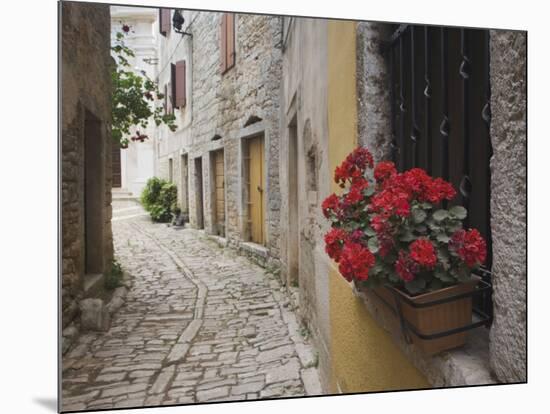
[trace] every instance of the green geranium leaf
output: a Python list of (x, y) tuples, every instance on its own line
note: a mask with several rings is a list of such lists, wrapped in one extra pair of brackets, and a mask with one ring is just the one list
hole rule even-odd
[(427, 214), (424, 210), (420, 209), (413, 209), (412, 212), (412, 216), (413, 220), (416, 224), (420, 224), (421, 223), (426, 219), (427, 215)]
[(422, 224), (415, 226), (415, 230), (420, 233), (426, 233), (428, 229), (426, 225)]
[(405, 282), (405, 284), (404, 285), (408, 292), (412, 294), (416, 294), (421, 292), (426, 286), (426, 281), (420, 277), (409, 282)]
[(470, 270), (467, 266), (463, 265), (459, 266), (459, 267), (456, 272), (457, 279), (462, 282), (466, 282), (470, 280), (471, 276), (471, 274)]
[(376, 237), (371, 237), (368, 241), (368, 247), (371, 252), (371, 253), (375, 254), (377, 253), (379, 248), (378, 241)]
[(365, 227), (364, 232), (367, 236), (371, 237), (376, 235), (376, 232), (370, 227)]
[(397, 283), (400, 279), (396, 273), (392, 271), (388, 273), (388, 277), (389, 281), (393, 283)]
[(449, 214), (447, 210), (439, 209), (434, 212), (433, 215), (434, 220), (438, 221), (439, 222), (449, 217)]
[(429, 285), (429, 290), (432, 291), (438, 290), (444, 287), (443, 283), (438, 279), (433, 279)]
[(412, 231), (408, 230), (407, 233), (404, 234), (399, 237), (399, 240), (403, 242), (410, 242), (416, 239), (416, 238), (412, 232)]
[(375, 187), (373, 186), (369, 186), (364, 192), (365, 195), (369, 197), (373, 195), (375, 191)]
[(455, 279), (449, 274), (447, 272), (440, 268), (437, 268), (434, 272), (434, 276), (438, 279), (442, 281), (447, 283), (454, 282)]
[(464, 207), (460, 206), (456, 205), (458, 206), (454, 206), (449, 209), (449, 213), (455, 217), (461, 220), (465, 219), (467, 215), (467, 211)]
[(448, 243), (450, 239), (451, 238), (444, 233), (440, 233), (442, 234), (438, 234), (436, 237), (437, 240), (442, 243)]
[(462, 223), (459, 221), (453, 221), (446, 226), (447, 232), (451, 234), (461, 229), (462, 227)]

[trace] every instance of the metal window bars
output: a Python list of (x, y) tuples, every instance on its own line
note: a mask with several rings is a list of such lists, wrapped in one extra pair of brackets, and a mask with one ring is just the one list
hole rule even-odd
[[(491, 117), (489, 59), (489, 30), (398, 24), (382, 48), (386, 55), (390, 73), (391, 127), (391, 157), (400, 172), (415, 167), (424, 168), (430, 175), (440, 177), (452, 183), (460, 194), (452, 204), (459, 203), (468, 209), (468, 215), (464, 223), (466, 228), (471, 227), (477, 228), (486, 239), (488, 252), (486, 266), (492, 268), (492, 247), (490, 221), (490, 160), (492, 153), (490, 134)], [(492, 304), (490, 300), (479, 300), (479, 304), (487, 315), (492, 315)], [(486, 274), (482, 279), (490, 284), (490, 277)], [(444, 208), (448, 207), (447, 203), (443, 203)]]

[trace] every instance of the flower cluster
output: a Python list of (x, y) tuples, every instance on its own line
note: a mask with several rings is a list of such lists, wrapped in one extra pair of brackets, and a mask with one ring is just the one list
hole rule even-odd
[(434, 246), (428, 239), (420, 238), (411, 243), (409, 247), (409, 251), (399, 250), (398, 259), (395, 264), (395, 271), (403, 281), (408, 282), (413, 281), (417, 273), (423, 270), (431, 270), (437, 265), (437, 258)]
[(339, 265), (339, 271), (346, 280), (351, 281), (354, 279), (361, 280), (367, 280), (369, 276), (369, 271), (375, 262), (375, 258), (368, 248), (364, 247), (362, 244), (349, 241), (347, 241), (344, 245), (341, 253)]
[(486, 257), (486, 244), (478, 230), (462, 230), (462, 221), (468, 212), (462, 207), (457, 206), (446, 209), (439, 208), (442, 201), (452, 201), (457, 193), (452, 185), (441, 178), (434, 178), (421, 168), (414, 168), (400, 173), (391, 161), (382, 161), (374, 165), (373, 157), (366, 148), (362, 147), (352, 151), (335, 171), (334, 180), (345, 191), (340, 195), (332, 194), (323, 201), (322, 210), (325, 217), (331, 221), (332, 229), (325, 235), (325, 248), (328, 255), (338, 263), (341, 275), (348, 281), (355, 280), (366, 284), (387, 283), (405, 287), (411, 293), (418, 293), (424, 289), (430, 289), (463, 281), (469, 270), (483, 264)]
[(131, 137), (131, 140), (135, 142), (137, 141), (141, 142), (145, 142), (144, 141), (149, 138), (148, 137), (146, 134), (142, 134), (138, 131), (136, 131), (136, 135)]
[(377, 182), (381, 182), (396, 175), (397, 171), (393, 162), (389, 161), (383, 161), (378, 163), (374, 171), (374, 177)]
[(398, 258), (395, 264), (395, 269), (400, 278), (405, 282), (409, 282), (414, 280), (415, 276), (419, 269), (418, 265), (405, 250), (400, 250), (398, 256)]
[(329, 218), (331, 214), (333, 214), (337, 216), (340, 209), (340, 201), (337, 195), (336, 194), (332, 194), (324, 200), (322, 204), (322, 209), (323, 213), (326, 218)]
[(334, 178), (336, 183), (340, 185), (341, 188), (345, 188), (346, 182), (351, 182), (358, 178), (362, 178), (367, 168), (373, 168), (373, 158), (370, 152), (365, 147), (359, 147), (350, 153), (341, 165), (336, 168)]
[(465, 262), (467, 266), (472, 267), (484, 263), (486, 256), (486, 243), (477, 229), (471, 229), (467, 231), (462, 229), (453, 234), (449, 244), (450, 249), (457, 253), (460, 258)]
[(343, 230), (339, 228), (332, 228), (325, 236), (325, 248), (326, 252), (330, 257), (336, 261), (339, 261), (345, 241), (347, 240), (347, 233)]
[(451, 184), (440, 178), (432, 178), (422, 169), (418, 168), (414, 168), (403, 173), (397, 173), (393, 162), (384, 162), (377, 165), (375, 172), (375, 177), (379, 183), (381, 191), (372, 198), (371, 211), (378, 213), (384, 212), (388, 215), (395, 214), (406, 218), (410, 213), (410, 208), (412, 201), (426, 202), (437, 204), (444, 200), (451, 200), (457, 194)]

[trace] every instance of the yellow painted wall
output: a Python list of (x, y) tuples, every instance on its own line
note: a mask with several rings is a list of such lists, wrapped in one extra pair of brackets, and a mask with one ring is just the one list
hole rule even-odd
[[(331, 263), (329, 272), (331, 343), (331, 392), (336, 393), (340, 391), (345, 393), (430, 387), (424, 377), (404, 356), (387, 333), (374, 322), (361, 301), (353, 295), (351, 287), (340, 275), (335, 264)], [(329, 139), (329, 165), (332, 172), (357, 145), (356, 59), (356, 23), (351, 21), (328, 21), (328, 117)], [(331, 190), (337, 193), (339, 189), (333, 181)]]

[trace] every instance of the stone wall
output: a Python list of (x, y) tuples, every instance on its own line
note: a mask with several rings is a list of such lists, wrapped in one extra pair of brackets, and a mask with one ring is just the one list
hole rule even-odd
[[(67, 327), (78, 313), (77, 301), (81, 295), (86, 271), (85, 254), (87, 246), (84, 232), (86, 219), (99, 229), (97, 233), (101, 241), (96, 247), (102, 247), (102, 251), (96, 252), (97, 258), (96, 269), (103, 270), (113, 257), (111, 218), (111, 139), (110, 131), (111, 115), (110, 45), (110, 19), (108, 6), (63, 2), (61, 6), (61, 25), (62, 29), (61, 60), (61, 143), (62, 239), (62, 328)], [(97, 142), (98, 156), (92, 162), (90, 154), (87, 159), (95, 164), (89, 170), (97, 173), (89, 179), (105, 190), (103, 194), (99, 193), (98, 209), (94, 211), (86, 210), (85, 201), (85, 140), (86, 134), (93, 134), (90, 142)]]
[(358, 128), (358, 140), (360, 145), (366, 146), (372, 151), (375, 161), (390, 158), (391, 126), (391, 106), (389, 88), (390, 82), (389, 78), (390, 74), (387, 67), (386, 56), (382, 53), (381, 46), (391, 33), (390, 25), (381, 23), (359, 22), (357, 26), (357, 56)]
[(491, 160), (491, 226), (493, 245), (493, 287), (494, 319), (490, 334), (490, 357), (491, 365), (499, 379), (504, 382), (526, 381), (526, 279), (527, 275), (526, 250), (527, 243), (526, 232), (527, 219), (526, 200), (527, 149), (526, 96), (527, 89), (526, 66), (527, 45), (525, 32), (492, 30), (490, 34), (491, 113), (491, 138), (494, 154)]
[[(197, 227), (197, 198), (195, 193), (196, 183), (194, 158), (202, 157), (204, 227), (207, 233), (214, 233), (213, 217), (212, 185), (210, 153), (223, 147), (225, 154), (225, 202), (226, 236), (230, 245), (238, 246), (240, 242), (247, 239), (245, 229), (247, 220), (243, 204), (244, 181), (242, 174), (242, 134), (248, 120), (259, 118), (260, 131), (264, 134), (266, 153), (265, 157), (267, 170), (266, 207), (267, 247), (270, 257), (277, 260), (280, 254), (279, 243), (279, 214), (280, 206), (279, 183), (279, 101), (281, 70), (281, 51), (277, 46), (280, 41), (280, 19), (275, 17), (235, 14), (236, 58), (235, 66), (222, 75), (220, 68), (220, 29), (221, 13), (201, 12), (186, 12), (187, 31), (193, 33), (193, 38), (172, 56), (172, 61), (184, 59), (191, 64), (188, 86), (188, 108), (175, 111), (179, 129), (174, 134), (163, 133), (156, 175), (168, 178), (168, 158), (173, 157), (174, 172), (180, 193), (184, 188), (181, 178), (181, 154), (187, 153), (189, 157), (189, 204), (191, 225)], [(166, 64), (179, 35), (172, 33), (169, 40), (163, 39), (161, 45), (161, 65)], [(165, 73), (160, 78), (161, 85), (168, 80)]]

